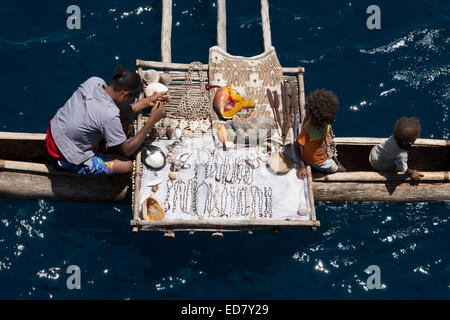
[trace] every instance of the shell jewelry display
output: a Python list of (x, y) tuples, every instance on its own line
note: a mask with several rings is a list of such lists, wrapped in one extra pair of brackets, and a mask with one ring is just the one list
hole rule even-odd
[[(237, 90), (230, 84), (209, 86), (205, 76), (204, 67), (200, 62), (194, 62), (185, 70), (183, 90), (177, 87), (183, 79), (179, 71), (173, 74), (173, 82), (169, 88), (162, 83), (164, 76), (169, 76), (169, 72), (158, 73), (148, 69), (144, 74), (145, 95), (149, 96), (156, 92), (169, 92), (174, 100), (167, 105), (170, 111), (167, 116), (156, 123), (149, 134), (150, 139), (142, 149), (142, 179), (140, 193), (141, 216), (143, 220), (186, 221), (219, 219), (231, 221), (291, 219), (310, 220), (311, 208), (307, 199), (308, 189), (305, 181), (297, 179), (293, 161), (288, 154), (283, 152), (285, 142), (290, 142), (294, 136), (288, 132), (295, 126), (298, 113), (288, 93), (295, 92), (283, 82), (281, 94), (276, 90), (267, 92), (270, 108), (264, 104), (265, 89), (259, 94), (258, 103), (240, 93), (246, 91), (245, 87)], [(208, 90), (212, 88), (218, 89), (211, 102)], [(277, 198), (283, 199), (287, 198), (295, 200), (274, 202)]]

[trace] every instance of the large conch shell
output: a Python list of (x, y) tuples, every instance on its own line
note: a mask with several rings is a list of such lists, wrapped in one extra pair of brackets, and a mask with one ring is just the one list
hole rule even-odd
[(225, 125), (220, 125), (217, 130), (217, 136), (219, 137), (220, 141), (225, 148), (229, 148), (233, 146), (233, 142), (227, 140), (228, 138), (228, 133), (225, 127)]
[(213, 104), (215, 108), (221, 115), (225, 119), (232, 119), (233, 115), (240, 111), (244, 108), (254, 108), (255, 106), (253, 100), (247, 98), (243, 98), (239, 93), (233, 91), (231, 86), (226, 86), (218, 89), (213, 100)]
[(159, 73), (155, 70), (154, 69), (150, 69), (143, 72), (143, 78), (147, 84), (160, 82), (159, 81), (160, 77)]
[(213, 104), (217, 111), (218, 111), (222, 116), (224, 112), (224, 108), (229, 98), (229, 92), (228, 87), (222, 87), (218, 89), (215, 95), (213, 102)]
[(163, 84), (167, 86), (171, 83), (171, 77), (169, 73), (161, 73), (159, 77), (159, 81)]
[(144, 201), (142, 207), (142, 213), (144, 220), (149, 220), (160, 221), (164, 219), (164, 211), (159, 203), (153, 196), (153, 194), (152, 194), (145, 200)]
[(160, 83), (152, 83), (148, 85), (147, 85), (144, 91), (147, 98), (148, 97), (149, 97), (156, 93), (167, 92), (168, 92), (168, 88), (164, 85)]

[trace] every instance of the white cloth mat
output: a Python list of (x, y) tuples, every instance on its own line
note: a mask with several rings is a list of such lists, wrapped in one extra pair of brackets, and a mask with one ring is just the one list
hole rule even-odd
[[(287, 174), (281, 175), (274, 174), (264, 163), (260, 162), (260, 167), (254, 170), (254, 179), (252, 185), (258, 186), (261, 190), (265, 186), (272, 188), (272, 218), (266, 217), (256, 217), (257, 220), (263, 219), (276, 220), (310, 220), (311, 207), (310, 207), (307, 184), (307, 178), (300, 180), (297, 178), (295, 169), (290, 170)], [(151, 195), (159, 201), (160, 205), (164, 208), (164, 203), (166, 196), (168, 175), (170, 171), (170, 165), (168, 162), (162, 170), (156, 172), (148, 169), (143, 165), (142, 171), (143, 171), (139, 196), (141, 213), (140, 217), (142, 220), (142, 205), (145, 199)], [(199, 150), (215, 149), (212, 135), (205, 135), (200, 138), (187, 139), (183, 141), (183, 152), (192, 153), (187, 163), (192, 167), (188, 169), (183, 169), (175, 173), (178, 179), (187, 180), (194, 177), (194, 160), (199, 157)], [(198, 220), (198, 216), (181, 212), (178, 204), (174, 213), (171, 208), (165, 211), (165, 215), (164, 220)], [(228, 157), (242, 155), (256, 155), (256, 148), (239, 148), (225, 151), (219, 149), (220, 155)], [(256, 220), (250, 217), (232, 215), (228, 217), (205, 217), (204, 220)], [(173, 140), (160, 140), (153, 143), (154, 146), (158, 146), (167, 156), (168, 151), (167, 146), (173, 143)], [(200, 212), (204, 206), (207, 187), (201, 187), (197, 200), (201, 204), (198, 209)], [(148, 184), (155, 179), (162, 179), (163, 183), (159, 184), (157, 192), (154, 194)], [(199, 185), (203, 180), (203, 167), (199, 170), (198, 181)], [(224, 185), (217, 182), (214, 178), (206, 180), (214, 185), (220, 184), (223, 189)], [(207, 156), (207, 152), (200, 152), (200, 159), (205, 162)], [(308, 214), (304, 215), (300, 215), (296, 212), (300, 206)], [(250, 186), (243, 183), (237, 184), (233, 184), (227, 183), (228, 187), (235, 186), (239, 187), (244, 186)], [(173, 190), (170, 197), (170, 202), (172, 207)]]

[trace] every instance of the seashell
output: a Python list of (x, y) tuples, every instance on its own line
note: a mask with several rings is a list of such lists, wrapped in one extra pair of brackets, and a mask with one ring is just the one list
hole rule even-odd
[(150, 187), (156, 186), (162, 183), (164, 181), (160, 178), (153, 180), (147, 183), (147, 186)]
[(176, 128), (174, 131), (174, 134), (173, 134), (175, 138), (176, 139), (180, 139), (182, 136), (183, 132), (180, 128)]
[(163, 127), (158, 127), (154, 128), (156, 129), (158, 136), (158, 138), (163, 138), (166, 134), (167, 129)]
[(174, 129), (173, 129), (170, 127), (169, 126), (166, 130), (166, 135), (168, 139), (172, 140), (174, 136)]
[(220, 139), (221, 143), (224, 145), (225, 145), (227, 138), (227, 132), (224, 125), (220, 125), (217, 130), (217, 134)]
[(163, 127), (167, 128), (169, 127), (171, 123), (171, 119), (166, 117), (167, 118), (164, 118), (161, 120), (162, 124)]
[(172, 172), (171, 171), (168, 175), (171, 180), (176, 180), (176, 174)]
[(183, 119), (181, 120), (180, 120), (178, 125), (181, 130), (182, 128), (182, 130), (186, 128), (189, 124), (188, 121), (187, 121)]
[(143, 77), (146, 82), (146, 83), (150, 84), (151, 83), (155, 83), (159, 82), (160, 78), (160, 77), (159, 73), (155, 70), (154, 69), (150, 69), (143, 72)]
[(158, 186), (154, 186), (151, 188), (152, 192), (157, 192), (158, 190)]
[(245, 118), (240, 118), (239, 116), (235, 114), (232, 119), (233, 127), (237, 129), (239, 128), (245, 130), (253, 128), (254, 129), (258, 129), (265, 128), (266, 126), (266, 118), (264, 117), (264, 113), (258, 108), (252, 112), (251, 115)]
[(151, 146), (144, 146), (142, 149), (142, 161), (147, 168), (153, 170), (160, 170), (165, 166), (166, 162), (166, 158), (164, 153), (158, 147), (150, 145)]
[(194, 132), (195, 132), (195, 131), (199, 126), (200, 125), (199, 121), (195, 120), (193, 121), (191, 121), (189, 125), (190, 130)]
[(154, 195), (150, 195), (146, 200), (144, 200), (142, 208), (143, 216), (144, 220), (153, 220), (160, 221), (164, 219), (164, 211), (157, 200), (152, 196)]
[(152, 83), (148, 85), (147, 85), (144, 91), (146, 96), (149, 97), (153, 95), (154, 93), (163, 92), (168, 92), (168, 88), (164, 85), (160, 83)]
[(163, 84), (167, 86), (171, 83), (171, 77), (169, 73), (160, 73), (159, 77), (159, 81)]
[(189, 130), (185, 129), (184, 131), (183, 129), (183, 136), (190, 138), (192, 138), (194, 134), (191, 130)]
[(206, 131), (210, 128), (211, 124), (210, 121), (206, 119), (207, 120), (201, 120), (200, 124), (200, 128), (203, 133), (208, 132)]
[(299, 206), (297, 212), (297, 214), (301, 216), (305, 216), (309, 215), (309, 210), (306, 205), (307, 204), (302, 201)]
[(178, 120), (176, 119), (171, 119), (171, 122), (169, 127), (174, 130), (177, 128), (178, 124)]

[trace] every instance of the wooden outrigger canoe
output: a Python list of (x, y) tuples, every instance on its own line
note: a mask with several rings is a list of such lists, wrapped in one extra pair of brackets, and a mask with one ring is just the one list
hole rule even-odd
[[(450, 201), (449, 169), (450, 171), (450, 142), (445, 140), (425, 139), (418, 139), (410, 152), (409, 163), (411, 167), (418, 170), (425, 175), (420, 184), (414, 184), (406, 176), (389, 173), (379, 173), (372, 171), (368, 159), (371, 148), (384, 140), (380, 138), (335, 138), (340, 160), (349, 172), (321, 176), (315, 172), (313, 176), (312, 190), (315, 200), (339, 202), (348, 201), (418, 202), (429, 201)], [(80, 176), (75, 174), (57, 170), (48, 163), (45, 151), (45, 134), (0, 132), (0, 196), (30, 199), (48, 199), (72, 201), (99, 202), (132, 202), (132, 176), (128, 175), (103, 177)], [(142, 73), (142, 67), (157, 68), (171, 73), (173, 82), (170, 86), (173, 101), (179, 100), (179, 93), (184, 91), (179, 80), (183, 78), (187, 65), (171, 63), (171, 54), (172, 0), (163, 0), (161, 38), (161, 62), (150, 62), (137, 60), (138, 72)], [(303, 110), (305, 97), (303, 78), (304, 68), (283, 68), (283, 79), (298, 82), (300, 106)], [(226, 51), (226, 19), (225, 0), (218, 0), (217, 40), (220, 47)], [(272, 46), (271, 37), (268, 0), (261, 0), (261, 15), (265, 52)], [(142, 113), (137, 120), (138, 129), (142, 124)], [(208, 71), (208, 65), (203, 65), (201, 71)], [(140, 156), (135, 163), (140, 166)]]
[[(323, 176), (313, 173), (313, 192), (315, 201), (348, 202), (378, 201), (387, 202), (409, 202), (450, 201), (449, 171), (450, 167), (450, 142), (445, 140), (425, 139), (418, 139), (410, 152), (409, 164), (412, 168), (417, 169), (425, 175), (420, 184), (413, 184), (411, 180), (403, 175), (388, 173), (378, 173), (371, 170), (368, 158), (371, 147), (384, 140), (380, 138), (336, 138), (339, 157), (342, 163), (349, 171), (345, 173), (339, 173)], [(58, 170), (48, 163), (45, 152), (45, 134), (0, 132), (0, 196), (24, 199), (47, 199), (69, 201), (96, 202), (116, 202), (131, 203), (131, 175), (102, 177), (82, 176)]]

